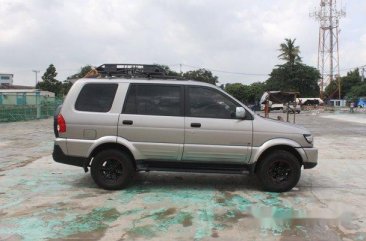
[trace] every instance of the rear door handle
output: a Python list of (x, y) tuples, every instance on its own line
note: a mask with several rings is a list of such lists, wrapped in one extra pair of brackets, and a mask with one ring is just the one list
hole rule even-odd
[(132, 125), (133, 123), (133, 121), (131, 120), (123, 120), (123, 122), (121, 122), (125, 125)]
[(201, 126), (201, 123), (191, 123), (191, 127), (198, 128), (202, 127)]

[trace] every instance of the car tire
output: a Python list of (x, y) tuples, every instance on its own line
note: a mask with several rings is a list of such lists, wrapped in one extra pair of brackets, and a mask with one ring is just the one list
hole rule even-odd
[(291, 153), (287, 151), (279, 150), (273, 152), (269, 154), (260, 162), (256, 172), (258, 178), (262, 186), (265, 191), (276, 192), (285, 192), (290, 190), (295, 187), (298, 182), (300, 178), (301, 172), (301, 166), (298, 159)]
[(111, 190), (117, 190), (125, 188), (130, 182), (132, 180), (135, 173), (135, 169), (133, 165), (133, 161), (131, 157), (127, 154), (121, 151), (112, 149), (99, 152), (94, 158), (91, 165), (91, 175), (95, 183), (100, 187), (104, 189)]

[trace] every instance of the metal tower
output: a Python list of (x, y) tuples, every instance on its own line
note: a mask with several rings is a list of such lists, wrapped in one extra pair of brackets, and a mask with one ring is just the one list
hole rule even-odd
[(321, 79), (319, 81), (321, 99), (323, 97), (323, 93), (327, 85), (332, 81), (338, 79), (338, 97), (341, 98), (340, 92), (341, 92), (340, 80), (339, 59), (339, 44), (338, 37), (340, 32), (339, 27), (339, 19), (345, 15), (345, 10), (337, 10), (336, 0), (320, 0), (320, 8), (312, 13), (311, 16), (315, 18), (320, 24), (319, 31), (318, 54), (318, 69), (321, 75)]

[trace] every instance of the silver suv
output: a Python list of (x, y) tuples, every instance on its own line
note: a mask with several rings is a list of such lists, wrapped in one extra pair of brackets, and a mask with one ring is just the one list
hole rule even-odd
[(99, 72), (103, 78), (88, 78), (80, 79), (73, 85), (55, 119), (55, 141), (53, 157), (56, 162), (83, 167), (86, 172), (91, 168), (91, 176), (98, 186), (111, 190), (125, 188), (137, 171), (177, 171), (211, 173), (224, 173), (241, 174), (246, 172), (255, 173), (264, 190), (278, 192), (291, 190), (299, 181), (302, 166), (306, 169), (316, 167), (318, 150), (313, 147), (313, 139), (310, 132), (302, 127), (258, 116), (243, 104), (216, 86), (200, 82), (185, 80), (170, 80), (165, 76), (142, 74), (140, 69), (139, 76), (119, 75), (116, 79), (112, 73), (120, 72), (117, 67), (108, 73), (108, 65), (102, 65)]

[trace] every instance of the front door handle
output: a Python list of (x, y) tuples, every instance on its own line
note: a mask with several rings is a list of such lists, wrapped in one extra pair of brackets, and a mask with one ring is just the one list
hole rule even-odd
[(123, 120), (123, 122), (121, 122), (125, 125), (132, 125), (133, 123), (133, 121), (131, 120)]
[(201, 123), (191, 123), (191, 127), (198, 128), (202, 127), (201, 126)]

